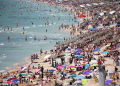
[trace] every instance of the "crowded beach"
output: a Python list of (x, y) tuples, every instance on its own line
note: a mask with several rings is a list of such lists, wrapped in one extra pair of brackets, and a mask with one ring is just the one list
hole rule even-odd
[(65, 29), (66, 31), (70, 31), (70, 35), (75, 35), (75, 36), (68, 39), (64, 38), (62, 42), (56, 42), (56, 44), (53, 49), (50, 49), (50, 51), (44, 51), (40, 50), (40, 55), (36, 54), (31, 55), (30, 60), (31, 58), (31, 63), (27, 65), (24, 65), (13, 70), (11, 70), (6, 73), (1, 73), (0, 76), (0, 86), (5, 86), (3, 85), (12, 86), (119, 86), (120, 84), (120, 78), (119, 80), (120, 72), (120, 62), (119, 64), (120, 58), (120, 2), (98, 2), (94, 1), (88, 2), (69, 1), (59, 2), (51, 1), (53, 2), (45, 1), (41, 1), (39, 2), (45, 3), (56, 6), (58, 5), (66, 8), (66, 11), (69, 11), (74, 14), (74, 22), (76, 18), (77, 17), (82, 18), (83, 22), (82, 23), (78, 23), (78, 25), (72, 25), (72, 26), (61, 24), (61, 25), (58, 30)]

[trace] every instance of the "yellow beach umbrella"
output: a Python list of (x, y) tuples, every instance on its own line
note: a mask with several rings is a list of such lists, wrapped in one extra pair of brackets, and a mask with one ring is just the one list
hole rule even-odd
[(109, 47), (111, 45), (106, 45), (106, 47)]
[(87, 79), (82, 79), (83, 83), (82, 81), (82, 85), (85, 85), (87, 83)]

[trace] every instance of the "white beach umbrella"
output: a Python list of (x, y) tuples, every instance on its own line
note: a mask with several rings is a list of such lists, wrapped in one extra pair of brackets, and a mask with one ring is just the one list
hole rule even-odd
[(24, 69), (23, 67), (21, 71), (25, 70), (27, 67), (24, 67)]
[(117, 11), (111, 11), (108, 13), (112, 14), (116, 12)]
[(104, 14), (104, 12), (102, 12), (98, 15), (103, 16)]
[(92, 6), (90, 4), (86, 4), (88, 6)]
[(83, 5), (78, 5), (81, 7), (86, 7)]
[(45, 59), (49, 58), (51, 55), (47, 55), (43, 58)]
[(96, 63), (97, 63), (97, 60), (91, 60), (91, 64)]
[(98, 4), (102, 5), (105, 4), (103, 3), (105, 2), (102, 2)]

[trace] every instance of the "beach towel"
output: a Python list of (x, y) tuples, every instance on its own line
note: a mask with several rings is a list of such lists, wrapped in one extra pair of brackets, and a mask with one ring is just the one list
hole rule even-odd
[(105, 66), (115, 66), (112, 64), (105, 64)]

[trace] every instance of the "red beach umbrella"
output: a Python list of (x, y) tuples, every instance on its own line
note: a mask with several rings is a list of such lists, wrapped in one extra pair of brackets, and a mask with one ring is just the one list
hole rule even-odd
[(81, 13), (78, 17), (83, 18), (81, 17), (86, 17), (82, 14)]
[(17, 78), (10, 78), (6, 81), (10, 81), (15, 79)]

